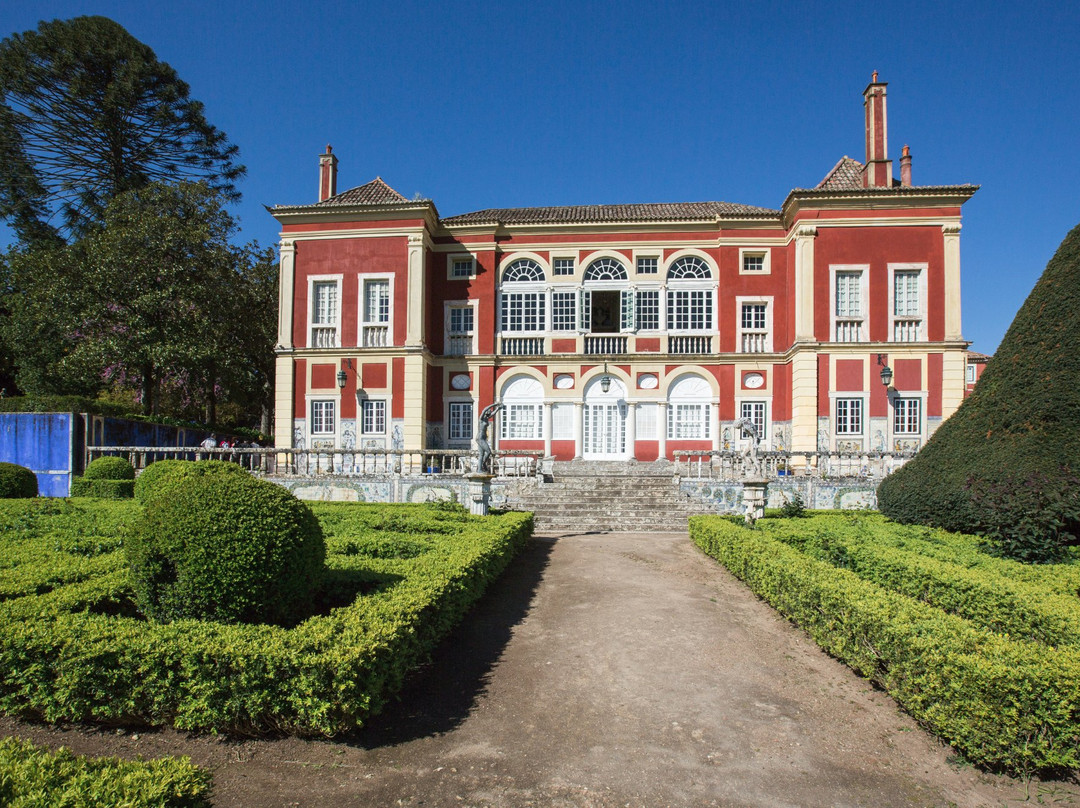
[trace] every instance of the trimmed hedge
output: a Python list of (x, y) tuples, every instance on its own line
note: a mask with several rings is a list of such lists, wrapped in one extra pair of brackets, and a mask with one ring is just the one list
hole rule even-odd
[(30, 498), (38, 496), (39, 490), (36, 475), (29, 469), (20, 465), (6, 462), (0, 462), (0, 499), (25, 498)]
[[(360, 726), (399, 690), (407, 673), (421, 663), (521, 549), (532, 532), (531, 514), (512, 513), (482, 518), (435, 507), (313, 503), (327, 538), (328, 562), (337, 600), (292, 630), (268, 625), (230, 625), (193, 620), (151, 625), (133, 615), (131, 586), (120, 553), (114, 570), (67, 585), (0, 602), (0, 710), (56, 721), (116, 721), (175, 726), (180, 729), (248, 734), (281, 732), (304, 735), (334, 735)], [(34, 513), (30, 525), (11, 538), (0, 533), (0, 547), (22, 547), (28, 554), (49, 546), (52, 519), (68, 519), (67, 534), (78, 532), (75, 513)], [(410, 558), (385, 558), (348, 551), (349, 541), (360, 547), (393, 534), (368, 528), (373, 521), (391, 524), (411, 537)], [(137, 503), (86, 502), (81, 513), (91, 516), (97, 507), (108, 506), (105, 541), (123, 537), (141, 510)], [(28, 514), (25, 507), (9, 522), (18, 522)], [(97, 539), (86, 529), (82, 541)]]
[(93, 497), (105, 499), (129, 499), (134, 497), (135, 481), (122, 479), (88, 479), (84, 477), (72, 477), (70, 496), (75, 497)]
[(9, 808), (43, 808), (47, 806), (93, 806), (97, 808), (208, 808), (211, 785), (211, 775), (193, 765), (188, 758), (164, 758), (147, 761), (127, 761), (116, 758), (91, 758), (74, 754), (62, 747), (54, 752), (39, 748), (27, 741), (10, 737), (0, 740), (0, 804)]
[(798, 523), (765, 520), (759, 525), (768, 535), (796, 548), (810, 557), (853, 572), (862, 578), (969, 620), (977, 626), (1016, 638), (1030, 640), (1050, 645), (1080, 645), (1080, 602), (1074, 594), (1062, 594), (1040, 584), (1014, 579), (1005, 572), (969, 569), (954, 562), (928, 557), (917, 550), (883, 544), (879, 539), (882, 534), (897, 533), (901, 536), (911, 528), (887, 524), (880, 515), (848, 515), (816, 516)]
[(150, 464), (140, 473), (135, 481), (134, 490), (134, 497), (144, 504), (148, 504), (162, 488), (185, 478), (206, 475), (237, 475), (250, 476), (249, 472), (236, 463), (218, 460), (191, 461), (181, 460), (161, 460)]
[(715, 517), (691, 517), (690, 528), (693, 541), (750, 586), (752, 590), (809, 633), (822, 648), (886, 690), (908, 712), (974, 763), (1024, 774), (1080, 768), (1080, 650), (1073, 647), (1054, 649), (1041, 644), (1019, 641), (972, 625), (966, 620), (858, 577), (855, 573), (811, 558), (760, 530), (751, 530)]
[[(1014, 525), (1034, 539), (1049, 526), (1027, 526), (1033, 517), (1022, 497), (998, 504), (1003, 513), (987, 513), (991, 503), (973, 502), (970, 485), (980, 488), (1002, 486), (1021, 491), (1027, 480), (1039, 479), (1047, 503), (1066, 502), (1072, 486), (1061, 472), (1076, 474), (1080, 448), (1080, 387), (1075, 380), (1080, 367), (1080, 225), (1066, 236), (1009, 328), (970, 397), (940, 427), (915, 458), (885, 479), (876, 491), (879, 510), (899, 522), (931, 525), (966, 533), (984, 532), (986, 525)], [(1080, 539), (1080, 520), (1065, 513), (1060, 537), (1066, 545)]]
[(135, 480), (135, 470), (129, 461), (125, 458), (113, 456), (104, 456), (92, 460), (87, 466), (82, 476), (87, 480)]
[(325, 546), (322, 530), (310, 509), (284, 488), (247, 474), (182, 475), (152, 497), (125, 550), (130, 565), (140, 612), (157, 621), (196, 619), (226, 622), (291, 622), (303, 616), (324, 576)]

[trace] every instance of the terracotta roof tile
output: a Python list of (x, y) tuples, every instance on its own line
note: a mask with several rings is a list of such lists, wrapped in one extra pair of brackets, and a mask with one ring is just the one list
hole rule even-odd
[(497, 223), (512, 225), (517, 224), (559, 224), (713, 220), (717, 218), (770, 218), (779, 216), (779, 211), (755, 206), (718, 202), (700, 202), (696, 203), (662, 203), (536, 207), (480, 210), (442, 219), (444, 225), (459, 225)]
[(410, 202), (407, 198), (386, 184), (381, 177), (377, 177), (369, 183), (345, 191), (313, 205), (313, 207), (322, 207), (346, 205), (356, 205), (397, 203)]
[(864, 166), (857, 161), (845, 155), (838, 162), (827, 174), (823, 180), (816, 187), (817, 189), (830, 190), (848, 190), (861, 189), (863, 185), (862, 171)]

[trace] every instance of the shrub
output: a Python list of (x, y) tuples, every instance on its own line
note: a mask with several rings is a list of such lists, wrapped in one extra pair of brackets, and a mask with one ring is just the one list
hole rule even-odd
[(970, 493), (1005, 485), (1015, 489), (1034, 474), (1042, 475), (1042, 494), (1049, 500), (1066, 496), (1069, 483), (1058, 473), (1063, 466), (1075, 468), (1080, 454), (1080, 386), (1074, 382), (1080, 366), (1080, 225), (1067, 235), (1015, 318), (973, 392), (941, 426), (916, 457), (884, 480), (877, 490), (879, 510), (897, 521), (935, 526), (972, 534), (983, 525), (996, 523), (999, 518), (982, 511), (995, 497), (974, 502)]
[(148, 503), (160, 489), (186, 477), (222, 474), (229, 475), (237, 474), (246, 476), (250, 473), (237, 464), (218, 460), (195, 461), (175, 460), (161, 460), (148, 465), (135, 481), (134, 492), (135, 498), (144, 504)]
[(95, 459), (88, 464), (82, 476), (86, 480), (134, 480), (136, 475), (133, 467), (129, 461), (122, 457), (104, 456)]
[(985, 537), (987, 549), (1000, 556), (1024, 562), (1053, 563), (1064, 560), (1068, 554), (1066, 547), (1080, 542), (1080, 480), (1063, 468), (1053, 479), (1040, 472), (1033, 472), (1023, 479), (1013, 477), (998, 481), (971, 479), (968, 484), (968, 491), (977, 517), (977, 532)]
[(802, 518), (806, 516), (806, 509), (800, 493), (796, 491), (791, 499), (786, 500), (780, 510), (780, 516), (783, 518)]
[(116, 758), (91, 758), (74, 754), (63, 748), (53, 752), (38, 748), (29, 742), (10, 737), (0, 740), (0, 806), (94, 806), (98, 808), (129, 808), (133, 806), (157, 806), (161, 808), (192, 808), (209, 805), (211, 775), (194, 766), (187, 758), (165, 758), (147, 761), (126, 761)]
[(37, 497), (38, 493), (38, 485), (36, 475), (29, 469), (20, 465), (0, 461), (0, 499)]
[(188, 618), (232, 622), (288, 622), (296, 619), (310, 602), (323, 574), (326, 548), (319, 523), (308, 507), (280, 486), (242, 474), (217, 474), (186, 475), (167, 485), (168, 496), (151, 496), (140, 524), (125, 548), (131, 566), (139, 609), (150, 618), (164, 622)]
[(105, 499), (125, 499), (133, 497), (135, 484), (134, 480), (116, 479), (88, 479), (84, 477), (73, 477), (70, 495), (74, 497), (95, 497)]
[(758, 530), (748, 530), (712, 517), (691, 517), (690, 528), (693, 540), (780, 612), (808, 631), (821, 647), (885, 689), (905, 709), (973, 763), (1018, 773), (1051, 772), (1080, 767), (1080, 650), (1019, 641), (972, 625), (967, 621), (859, 578), (854, 573), (810, 558)]

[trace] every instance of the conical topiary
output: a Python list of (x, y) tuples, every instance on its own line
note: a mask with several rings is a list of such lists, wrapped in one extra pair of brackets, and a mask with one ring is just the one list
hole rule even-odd
[(966, 532), (989, 532), (986, 526), (1001, 522), (1002, 513), (989, 514), (987, 508), (1015, 507), (1019, 512), (1005, 519), (1043, 518), (1044, 503), (1063, 511), (1061, 541), (1074, 544), (1080, 524), (1068, 512), (1080, 497), (1074, 476), (1080, 468), (1080, 229), (1079, 225), (1067, 235), (1014, 320), (972, 394), (938, 430), (914, 459), (882, 482), (878, 490), (879, 510), (897, 521), (926, 524)]

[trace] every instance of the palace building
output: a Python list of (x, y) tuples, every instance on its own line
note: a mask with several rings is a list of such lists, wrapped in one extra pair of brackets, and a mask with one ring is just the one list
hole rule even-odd
[(431, 200), (408, 200), (380, 179), (337, 193), (337, 158), (329, 147), (319, 158), (319, 202), (270, 208), (281, 225), (279, 344), (277, 350), (275, 435), (279, 446), (303, 448), (469, 449), (480, 410), (496, 401), (504, 405), (492, 429), (497, 449), (538, 450), (555, 459), (663, 459), (678, 450), (741, 449), (733, 422), (748, 417), (758, 426), (764, 450), (861, 452), (917, 449), (965, 398), (967, 344), (961, 332), (960, 208), (978, 189), (972, 185), (913, 185), (910, 151), (903, 146), (898, 180), (887, 154), (886, 84), (875, 76), (864, 92), (866, 153), (863, 163), (844, 156), (815, 187), (792, 189), (778, 210), (720, 201), (488, 209), (442, 218)]

